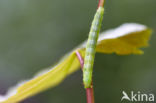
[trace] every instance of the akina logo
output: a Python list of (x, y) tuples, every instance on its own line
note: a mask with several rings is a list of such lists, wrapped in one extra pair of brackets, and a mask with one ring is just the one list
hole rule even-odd
[(123, 95), (121, 99), (121, 101), (122, 101), (126, 100), (134, 102), (138, 101), (139, 102), (154, 102), (155, 98), (154, 94), (152, 93), (147, 94), (143, 93), (142, 93), (139, 91), (135, 93), (134, 91), (131, 91), (129, 95), (124, 91), (122, 93)]

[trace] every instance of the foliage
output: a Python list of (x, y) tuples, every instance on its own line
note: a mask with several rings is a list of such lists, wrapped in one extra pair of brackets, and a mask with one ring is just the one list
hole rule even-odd
[[(86, 42), (85, 42), (72, 51), (64, 56), (56, 66), (51, 67), (47, 70), (43, 71), (30, 80), (20, 83), (16, 86), (9, 90), (7, 95), (5, 96), (0, 96), (0, 102), (3, 103), (16, 103), (24, 99), (34, 95), (47, 89), (51, 87), (51, 88), (57, 85), (63, 81), (67, 76), (76, 71), (80, 68), (80, 65), (75, 53), (76, 50), (79, 50), (83, 58), (85, 55), (85, 48)], [(132, 23), (128, 24), (125, 24), (121, 26), (116, 29), (106, 31), (106, 32), (101, 33), (96, 47), (96, 51), (102, 53), (115, 53), (120, 55), (135, 54), (143, 54), (143, 51), (139, 48), (148, 46), (148, 41), (151, 33), (150, 29), (143, 25)]]

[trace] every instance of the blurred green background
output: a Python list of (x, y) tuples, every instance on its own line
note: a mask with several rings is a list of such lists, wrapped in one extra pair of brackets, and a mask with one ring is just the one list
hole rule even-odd
[[(31, 78), (37, 72), (56, 63), (64, 54), (68, 52), (87, 38), (92, 19), (97, 7), (97, 0), (0, 0), (0, 93), (5, 94), (8, 88), (16, 84), (18, 81)], [(156, 47), (155, 49), (156, 41), (155, 31), (156, 29), (156, 0), (106, 0), (104, 20), (102, 27), (102, 31), (108, 29), (116, 27), (127, 22), (135, 22), (147, 25), (152, 28), (154, 32), (150, 41), (150, 47), (145, 49), (144, 48), (145, 54), (140, 56), (136, 55), (122, 56), (101, 54), (97, 54), (96, 57), (94, 71), (94, 77), (95, 97), (96, 103), (121, 103), (122, 90), (124, 90), (129, 93), (131, 91), (140, 91), (143, 93), (156, 93)], [(80, 70), (69, 77), (57, 87), (50, 89), (20, 103), (85, 103), (85, 92), (82, 83), (82, 74)]]

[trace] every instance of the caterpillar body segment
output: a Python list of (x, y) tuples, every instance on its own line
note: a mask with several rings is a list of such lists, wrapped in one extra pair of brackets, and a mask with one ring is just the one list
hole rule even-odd
[(96, 50), (96, 46), (100, 30), (103, 18), (104, 10), (104, 8), (103, 7), (99, 7), (94, 17), (91, 27), (89, 34), (88, 42), (87, 43), (85, 57), (84, 61), (83, 74), (83, 81), (85, 88), (89, 88), (91, 87), (92, 77), (93, 67), (95, 55)]

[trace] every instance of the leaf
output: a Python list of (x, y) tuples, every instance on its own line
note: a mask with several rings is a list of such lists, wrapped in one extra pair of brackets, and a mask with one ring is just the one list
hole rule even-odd
[[(148, 45), (148, 41), (151, 34), (151, 30), (149, 29), (147, 29), (147, 27), (142, 25), (131, 23), (133, 24), (125, 24), (116, 29), (112, 30), (102, 33), (103, 35), (100, 36), (99, 42), (97, 46), (97, 52), (106, 53), (111, 53), (115, 52), (115, 53), (120, 55), (135, 54), (143, 54), (143, 51), (138, 48), (145, 47), (149, 46)], [(117, 34), (119, 35), (116, 35)]]
[(33, 95), (50, 87), (53, 87), (60, 83), (67, 75), (71, 75), (70, 74), (78, 69), (80, 65), (78, 59), (77, 60), (76, 56), (74, 52), (72, 53), (67, 57), (65, 57), (61, 63), (57, 65), (53, 68), (50, 69), (52, 70), (45, 71), (47, 72), (41, 75), (36, 75), (38, 76), (29, 81), (28, 81), (21, 83), (25, 85), (22, 85), (17, 88), (17, 92), (12, 95), (12, 97), (7, 99), (6, 101), (2, 102), (3, 103), (15, 103), (24, 99)]
[[(83, 58), (85, 55), (85, 48), (86, 42), (76, 48), (73, 51), (69, 53), (63, 58), (61, 60), (56, 66), (52, 67), (51, 67), (47, 70), (41, 73), (40, 73), (30, 80), (20, 83), (16, 86), (9, 90), (9, 92), (4, 96), (0, 96), (0, 103), (16, 103), (47, 89), (50, 88), (54, 87), (62, 82), (67, 76), (76, 71), (80, 68), (80, 65), (75, 53), (76, 50), (80, 50), (79, 51)], [(139, 48), (148, 46), (148, 42), (151, 32), (151, 30), (146, 27), (146, 26), (138, 24), (130, 23), (132, 24), (125, 24), (116, 29), (106, 31), (106, 32), (101, 33), (100, 37), (99, 38), (98, 43), (96, 48), (97, 52), (106, 53), (114, 53), (122, 55), (133, 54), (141, 54), (144, 52), (139, 49)]]

